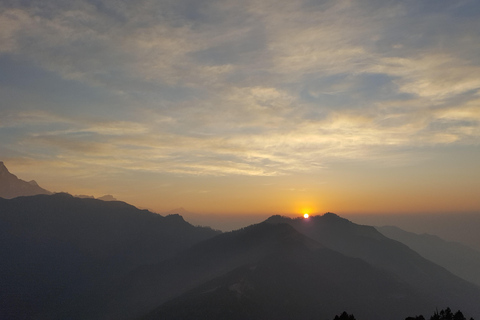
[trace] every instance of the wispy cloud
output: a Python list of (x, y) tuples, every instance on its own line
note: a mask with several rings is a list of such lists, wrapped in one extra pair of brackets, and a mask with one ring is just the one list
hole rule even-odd
[[(32, 64), (63, 79), (72, 79), (83, 86), (98, 88), (118, 95), (119, 106), (109, 103), (109, 113), (98, 119), (65, 103), (63, 113), (42, 103), (40, 111), (31, 105), (20, 111), (3, 106), (0, 128), (11, 136), (3, 145), (3, 150), (16, 150), (31, 157), (43, 157), (127, 168), (187, 174), (230, 175), (276, 175), (322, 169), (335, 160), (376, 160), (396, 155), (403, 160), (406, 148), (477, 143), (479, 137), (480, 37), (474, 30), (480, 29), (480, 20), (468, 15), (468, 7), (477, 6), (472, 0), (451, 4), (362, 1), (260, 1), (184, 1), (137, 1), (133, 3), (118, 1), (73, 1), (60, 4), (56, 1), (3, 3), (0, 12), (0, 54)], [(103, 109), (105, 101), (98, 101), (98, 109)]]

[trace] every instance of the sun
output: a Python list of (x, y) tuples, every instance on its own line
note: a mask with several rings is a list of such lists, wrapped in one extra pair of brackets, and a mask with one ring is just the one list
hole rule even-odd
[(302, 216), (306, 219), (310, 218), (309, 217), (309, 214), (307, 213), (306, 213)]

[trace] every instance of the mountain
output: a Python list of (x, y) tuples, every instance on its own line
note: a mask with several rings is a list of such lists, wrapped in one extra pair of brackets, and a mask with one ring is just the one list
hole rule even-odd
[(138, 209), (124, 202), (72, 197), (68, 193), (0, 199), (0, 319), (254, 319), (329, 319), (345, 310), (362, 320), (401, 319), (413, 314), (426, 314), (438, 307), (451, 306), (475, 317), (480, 316), (480, 289), (421, 256), (406, 245), (386, 237), (372, 227), (358, 225), (331, 213), (306, 219), (296, 219), (274, 216), (262, 223), (224, 234), (206, 227), (194, 227), (177, 214), (165, 216)]
[(17, 178), (17, 176), (13, 174), (12, 175), (2, 161), (0, 161), (0, 197), (2, 198), (9, 199), (21, 196), (28, 196), (40, 194), (51, 194), (51, 192), (40, 187), (37, 182), (33, 180), (28, 182)]
[(171, 210), (165, 213), (168, 214), (179, 214), (183, 216), (186, 214), (191, 214), (191, 212), (187, 211), (185, 208), (181, 207), (177, 208)]
[(67, 194), (55, 194), (5, 199), (0, 199), (0, 284), (0, 319), (21, 319), (25, 318), (46, 319), (53, 319), (55, 314), (75, 302), (79, 297), (116, 278), (124, 275), (139, 266), (158, 262), (166, 259), (200, 241), (220, 233), (209, 228), (194, 227), (177, 215), (163, 217), (145, 210), (140, 210), (123, 202), (109, 202), (93, 199), (80, 199)]
[(95, 199), (95, 197), (90, 195), (89, 195), (79, 194), (81, 195), (73, 195), (76, 197), (86, 199), (84, 198), (94, 199)]
[[(97, 198), (98, 200), (109, 201), (119, 201), (115, 197), (110, 194), (107, 194), (103, 196)], [(94, 196), (90, 196), (85, 194), (77, 194), (73, 196), (77, 198), (88, 199), (95, 199), (95, 197)]]
[[(368, 264), (360, 259), (347, 257), (323, 246), (302, 234), (289, 225), (262, 223), (228, 233), (224, 233), (199, 243), (171, 259), (152, 265), (141, 267), (111, 288), (110, 292), (91, 299), (97, 302), (100, 296), (109, 297), (108, 301), (100, 301), (101, 305), (108, 306), (101, 315), (84, 314), (82, 318), (95, 319), (193, 319), (329, 319), (346, 308), (357, 315), (371, 320), (388, 318), (393, 312), (403, 315), (402, 311), (416, 313), (429, 311), (435, 303), (392, 275)], [(144, 317), (139, 315), (149, 312)]]
[(191, 212), (181, 207), (168, 211), (160, 214), (181, 214), (186, 220), (195, 225), (209, 226), (215, 229), (226, 231), (232, 231), (242, 227), (258, 223), (268, 218), (269, 214), (247, 214), (247, 215), (238, 213), (234, 214), (214, 213), (205, 213)]
[(332, 249), (350, 257), (359, 258), (374, 266), (391, 273), (426, 296), (432, 297), (437, 302), (437, 306), (447, 305), (455, 308), (464, 310), (468, 313), (479, 316), (480, 310), (478, 303), (480, 299), (480, 288), (454, 275), (443, 268), (424, 258), (404, 244), (386, 237), (377, 231), (374, 227), (359, 225), (331, 213), (327, 213), (322, 216), (316, 216), (306, 219), (300, 218), (294, 219), (278, 216), (273, 216), (266, 220), (270, 223), (288, 223), (298, 231)]
[(480, 252), (469, 247), (459, 243), (446, 241), (435, 235), (423, 234), (418, 234), (405, 231), (397, 227), (391, 226), (376, 227), (376, 229), (384, 235), (390, 238), (403, 243), (427, 259), (443, 267), (458, 276), (479, 286), (480, 286)]
[(437, 213), (425, 213), (417, 214), (413, 213), (393, 214), (350, 214), (349, 219), (357, 223), (378, 226), (396, 226), (403, 229), (420, 234), (426, 233), (438, 236), (448, 241), (458, 242), (480, 251), (480, 222), (480, 210), (470, 212), (458, 212), (460, 211)]
[[(109, 201), (119, 201), (111, 195), (105, 195), (97, 198), (98, 200)], [(95, 198), (95, 197), (90, 195), (86, 195), (80, 194), (82, 195), (75, 195), (75, 197), (82, 198), (96, 199)]]
[[(110, 194), (107, 194), (103, 196), (97, 198), (98, 200), (109, 201), (118, 201), (115, 197)], [(94, 196), (90, 196), (85, 194), (76, 194), (74, 197), (85, 199), (95, 199), (95, 197)]]
[(111, 195), (106, 195), (102, 196), (98, 198), (97, 199), (105, 201), (119, 201), (116, 198)]

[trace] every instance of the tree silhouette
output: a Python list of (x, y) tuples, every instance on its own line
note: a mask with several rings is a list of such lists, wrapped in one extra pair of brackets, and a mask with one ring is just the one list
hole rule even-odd
[(344, 311), (340, 316), (336, 315), (334, 319), (335, 320), (356, 320), (354, 316), (353, 315), (353, 314), (348, 315), (347, 312)]
[(466, 320), (466, 319), (463, 314), (459, 309), (454, 315), (453, 318), (453, 320)]
[[(435, 312), (430, 318), (430, 320), (466, 320), (466, 319), (462, 312), (459, 309), (454, 315), (451, 310), (448, 306), (446, 309), (439, 311), (441, 312), (435, 311)], [(470, 320), (473, 320), (473, 318), (470, 318)]]
[(404, 320), (425, 320), (424, 316), (422, 315), (418, 315), (420, 316), (410, 317), (408, 317)]
[[(442, 309), (439, 313), (437, 309), (432, 316), (431, 315), (430, 320), (467, 320), (461, 311), (459, 309), (454, 315), (451, 310), (448, 306), (446, 309)], [(353, 314), (349, 315), (344, 311), (339, 317), (337, 314), (333, 320), (356, 320)], [(407, 320), (425, 320), (424, 316), (422, 315), (418, 315), (414, 317), (410, 316), (404, 319)], [(475, 320), (472, 318), (468, 319), (471, 320)]]

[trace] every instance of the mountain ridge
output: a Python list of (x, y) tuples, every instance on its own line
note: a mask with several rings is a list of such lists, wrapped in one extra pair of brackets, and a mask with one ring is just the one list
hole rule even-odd
[(3, 198), (9, 199), (21, 196), (30, 196), (40, 194), (51, 194), (53, 193), (45, 189), (41, 188), (35, 180), (27, 181), (20, 179), (15, 175), (9, 172), (3, 161), (0, 161), (0, 197)]
[[(288, 224), (272, 224), (264, 222), (234, 231), (220, 234), (197, 244), (169, 260), (155, 265), (141, 267), (131, 274), (122, 287), (115, 287), (112, 292), (123, 292), (126, 296), (114, 295), (111, 300), (116, 302), (110, 309), (114, 314), (104, 314), (97, 318), (182, 319), (305, 319), (315, 315), (332, 316), (348, 303), (359, 314), (371, 315), (362, 305), (371, 299), (364, 297), (374, 296), (377, 302), (383, 301), (389, 308), (376, 313), (384, 316), (400, 305), (408, 305), (416, 312), (425, 312), (418, 308), (418, 301), (426, 301), (425, 298), (389, 274), (372, 266), (360, 259), (347, 257), (324, 246), (300, 233)], [(249, 301), (256, 303), (252, 314), (246, 312), (248, 308), (235, 316), (227, 312), (230, 307), (241, 311)], [(237, 301), (237, 293), (251, 286), (259, 290)], [(143, 317), (138, 315), (138, 310), (152, 309), (156, 301), (159, 306)], [(313, 304), (299, 309), (304, 304), (296, 298), (297, 294)], [(284, 294), (292, 300), (275, 303)], [(226, 297), (231, 304), (222, 305), (220, 297)], [(128, 301), (137, 301), (127, 308)], [(299, 313), (294, 318), (292, 309)], [(286, 311), (287, 317), (280, 315)], [(198, 299), (206, 303), (198, 303)], [(364, 293), (361, 299), (360, 292)]]
[[(265, 319), (328, 318), (346, 309), (358, 316), (371, 320), (384, 319), (392, 313), (405, 315), (426, 313), (438, 306), (448, 306), (479, 316), (480, 289), (424, 258), (404, 244), (386, 237), (373, 227), (356, 224), (333, 213), (296, 219), (275, 215), (260, 223), (230, 232), (223, 233), (204, 227), (194, 227), (178, 214), (164, 216), (140, 209), (124, 202), (75, 197), (65, 192), (51, 195), (22, 196), (10, 199), (0, 198), (0, 278), (4, 288), (0, 293), (0, 318), (11, 318), (12, 313), (20, 318), (53, 319), (98, 319), (173, 318), (181, 311), (183, 319), (202, 319), (198, 314), (209, 314), (208, 319), (223, 319), (230, 309), (239, 311), (242, 319)], [(223, 301), (224, 305), (216, 305), (216, 301)]]
[(20, 318), (55, 319), (54, 314), (72, 303), (82, 294), (93, 290), (104, 283), (121, 276), (139, 266), (163, 260), (199, 241), (220, 233), (209, 228), (193, 226), (182, 219), (172, 219), (144, 210), (140, 210), (124, 202), (117, 201), (107, 202), (102, 200), (77, 198), (67, 193), (59, 193), (51, 195), (41, 195), (18, 197), (11, 199), (0, 198), (0, 280), (4, 289), (0, 291), (0, 319), (10, 318), (9, 314), (15, 314)]
[(375, 266), (392, 273), (418, 290), (438, 299), (440, 305), (449, 305), (461, 309), (462, 303), (469, 314), (480, 315), (480, 309), (477, 303), (480, 299), (480, 291), (477, 286), (453, 274), (442, 267), (424, 258), (415, 251), (400, 242), (388, 238), (383, 235), (372, 226), (359, 225), (330, 213), (322, 216), (314, 216), (307, 219), (299, 218), (294, 219), (278, 216), (273, 216), (265, 221), (272, 223), (289, 223), (297, 230), (328, 247), (347, 256), (359, 258)]
[[(266, 254), (259, 256), (257, 260), (241, 265), (234, 269), (218, 276), (164, 303), (139, 320), (167, 319), (325, 319), (332, 318), (339, 310), (347, 308), (357, 316), (364, 319), (384, 319), (393, 313), (402, 314), (402, 307), (405, 314), (426, 312), (435, 303), (388, 272), (379, 269), (358, 258), (349, 257), (328, 248), (299, 232), (287, 224), (274, 224), (263, 222), (234, 232), (221, 234), (196, 245), (189, 249), (202, 252), (211, 244), (228, 247), (233, 243), (244, 243), (244, 238), (249, 239), (247, 245), (255, 244), (260, 230), (269, 228), (276, 231), (276, 250), (269, 247)], [(199, 251), (198, 247), (205, 247)]]
[(393, 226), (386, 226), (382, 227), (376, 227), (381, 233), (390, 238), (403, 243), (411, 248), (429, 260), (445, 268), (460, 277), (475, 284), (480, 287), (480, 252), (460, 243), (445, 240), (437, 236), (428, 234), (418, 234), (406, 231), (400, 228)]

